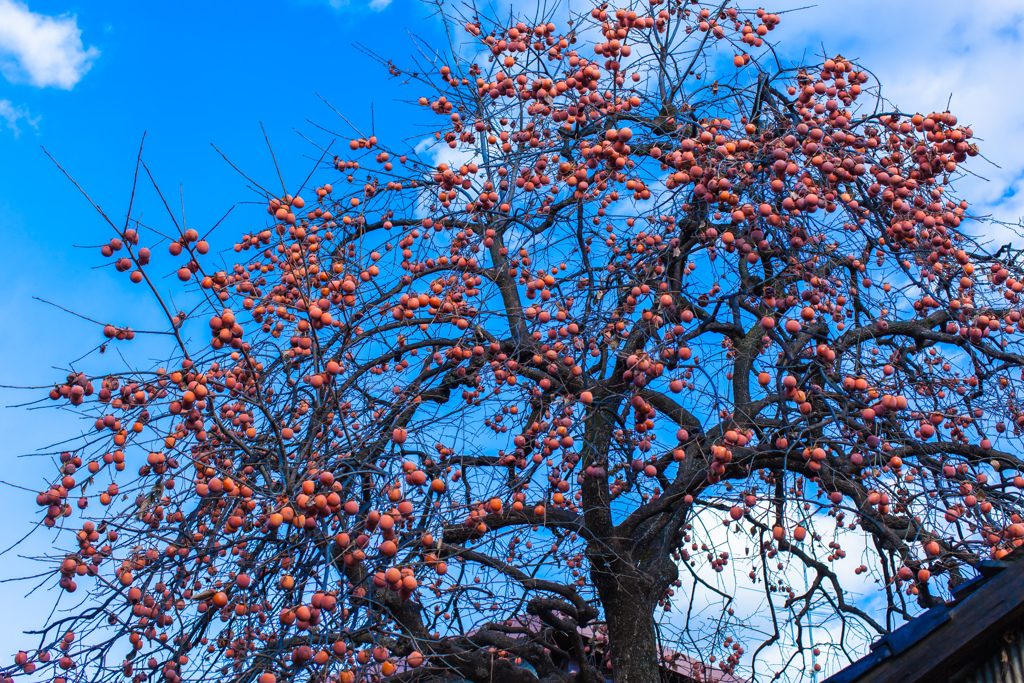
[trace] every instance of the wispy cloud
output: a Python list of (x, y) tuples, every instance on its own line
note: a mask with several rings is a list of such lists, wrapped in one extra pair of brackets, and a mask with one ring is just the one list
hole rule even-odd
[(100, 53), (96, 47), (84, 47), (76, 16), (67, 14), (55, 17), (33, 12), (25, 4), (11, 0), (0, 0), (0, 70), (10, 82), (26, 82), (37, 87), (55, 87), (69, 90), (82, 79)]
[[(377, 12), (383, 11), (385, 9), (391, 4), (392, 0), (370, 0), (367, 6), (371, 10)], [(328, 4), (334, 9), (339, 10), (353, 6), (350, 0), (328, 0)]]
[(39, 116), (33, 117), (30, 115), (29, 111), (19, 106), (15, 106), (12, 102), (3, 98), (0, 102), (0, 118), (6, 122), (6, 126), (13, 132), (15, 138), (19, 137), (21, 132), (18, 123), (21, 119), (26, 124), (34, 129), (38, 129)]

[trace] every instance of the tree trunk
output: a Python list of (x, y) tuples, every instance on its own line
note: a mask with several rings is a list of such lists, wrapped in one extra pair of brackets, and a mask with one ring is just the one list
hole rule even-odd
[(639, 586), (630, 586), (628, 582), (617, 583), (613, 580), (600, 592), (607, 623), (614, 683), (655, 683), (660, 680), (659, 655), (652, 607), (648, 603), (647, 597)]
[[(632, 555), (634, 549), (628, 539), (614, 537), (609, 495), (606, 483), (595, 478), (586, 477), (582, 487), (584, 516), (588, 527), (598, 540), (590, 541), (587, 551), (591, 576), (598, 593), (607, 625), (614, 683), (655, 683), (661, 680), (659, 666), (660, 655), (653, 616), (656, 597), (652, 602), (650, 595), (657, 594), (650, 578), (635, 565)], [(583, 457), (584, 467), (593, 463), (605, 464), (616, 422), (617, 398), (611, 403), (592, 411), (588, 419)]]

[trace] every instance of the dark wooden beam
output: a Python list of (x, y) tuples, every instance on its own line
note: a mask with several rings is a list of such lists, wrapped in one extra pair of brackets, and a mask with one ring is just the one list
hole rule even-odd
[(857, 683), (944, 683), (973, 659), (1002, 643), (1001, 633), (1024, 618), (1024, 562), (1016, 561), (986, 582), (959, 604), (948, 610), (948, 617), (917, 643), (911, 645), (904, 651), (886, 658), (856, 679)]

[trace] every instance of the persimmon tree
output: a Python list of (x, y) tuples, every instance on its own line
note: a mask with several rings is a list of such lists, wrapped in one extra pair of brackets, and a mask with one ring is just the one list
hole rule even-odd
[[(1022, 252), (1008, 246), (993, 249), (953, 187), (964, 161), (978, 153), (970, 130), (948, 111), (910, 115), (882, 99), (868, 69), (839, 56), (787, 64), (767, 42), (780, 17), (767, 11), (654, 0), (647, 4), (512, 22), (441, 8), (451, 43), (405, 65), (380, 59), (417, 99), (437, 146), (418, 154), (402, 146), (413, 130), (353, 134), (343, 155), (326, 150), (310, 176), (270, 191), (252, 180), (261, 207), (247, 210), (251, 229), (232, 244), (212, 244), (168, 215), (161, 226), (108, 218), (111, 240), (96, 255), (152, 294), (173, 342), (163, 365), (91, 375), (69, 369), (48, 398), (81, 411), (91, 430), (54, 459), (59, 471), (36, 498), (59, 553), (46, 561), (60, 599), (34, 650), (18, 653), (4, 680), (29, 675), (61, 681), (504, 681), (587, 682), (651, 683), (668, 649), (688, 653), (695, 681), (717, 668), (753, 679), (799, 678), (811, 646), (848, 658), (844, 642), (816, 643), (807, 633), (827, 613), (863, 644), (946, 597), (981, 561), (1009, 556), (1024, 540), (1021, 508)], [(756, 633), (721, 579), (724, 572), (761, 593), (769, 630)], [(852, 572), (886, 603), (869, 610), (843, 582)], [(130, 345), (134, 333), (121, 322), (95, 330), (103, 345)], [(714, 599), (712, 614), (692, 610), (697, 594)], [(792, 584), (791, 566), (805, 568), (807, 586)], [(746, 553), (724, 552), (727, 539), (742, 539)], [(162, 276), (176, 272), (172, 306)], [(868, 549), (848, 558), (843, 542)]]

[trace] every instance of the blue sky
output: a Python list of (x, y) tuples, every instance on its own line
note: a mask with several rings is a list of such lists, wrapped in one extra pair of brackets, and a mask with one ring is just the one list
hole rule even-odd
[[(61, 376), (52, 368), (80, 355), (100, 341), (98, 327), (32, 299), (39, 296), (101, 321), (145, 328), (145, 294), (109, 269), (93, 269), (101, 260), (95, 250), (76, 249), (73, 245), (100, 245), (112, 235), (41, 149), (43, 145), (115, 220), (127, 209), (135, 155), (146, 131), (146, 160), (177, 212), (183, 195), (187, 222), (203, 233), (235, 204), (253, 198), (244, 181), (209, 145), (213, 142), (241, 169), (261, 183), (277, 180), (259, 123), (265, 126), (286, 179), (298, 184), (313, 167), (315, 147), (295, 130), (324, 145), (332, 138), (312, 123), (346, 134), (348, 128), (317, 95), (327, 99), (361, 129), (418, 141), (425, 131), (410, 127), (410, 108), (396, 99), (415, 99), (421, 92), (399, 86), (384, 69), (352, 46), (359, 41), (400, 62), (414, 51), (407, 30), (431, 38), (442, 30), (427, 6), (411, 0), (280, 0), (276, 2), (76, 3), (63, 0), (0, 1), (0, 231), (9, 245), (0, 311), (0, 385), (44, 386)], [(801, 12), (786, 15), (776, 36), (788, 51), (826, 51), (860, 59), (885, 85), (884, 93), (906, 110), (943, 110), (952, 93), (952, 110), (986, 141), (981, 150), (995, 165), (972, 167), (989, 181), (971, 180), (961, 186), (964, 196), (1003, 219), (1015, 222), (1024, 212), (1024, 121), (1024, 93), (1008, 86), (1021, 49), (1024, 20), (1017, 1), (987, 0), (970, 4), (908, 0), (897, 5), (879, 0), (826, 0)], [(68, 413), (7, 408), (46, 393), (0, 389), (3, 470), (0, 479), (35, 489), (51, 473), (44, 460), (15, 457), (77, 432), (80, 424)], [(34, 492), (0, 488), (0, 543), (5, 549), (29, 530)], [(247, 229), (245, 205), (240, 205), (217, 231), (225, 240)], [(26, 584), (0, 584), (0, 605), (25, 607)], [(158, 198), (149, 190), (139, 197), (145, 221), (166, 222)], [(22, 641), (17, 624), (2, 620), (0, 638), (11, 650)], [(18, 550), (43, 553), (52, 540), (46, 533)], [(16, 560), (5, 555), (2, 575), (11, 576)], [(765, 6), (772, 12), (798, 5), (789, 1)], [(141, 341), (135, 352), (144, 356), (149, 347)]]

